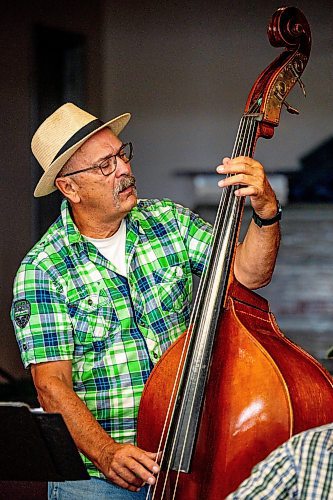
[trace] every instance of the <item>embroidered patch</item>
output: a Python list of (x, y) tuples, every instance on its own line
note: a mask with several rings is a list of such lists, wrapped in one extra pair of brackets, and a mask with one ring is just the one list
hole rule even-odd
[(27, 325), (31, 315), (31, 310), (30, 303), (28, 300), (22, 299), (24, 300), (19, 300), (15, 302), (13, 306), (14, 308), (14, 319), (16, 323), (19, 327), (23, 328)]

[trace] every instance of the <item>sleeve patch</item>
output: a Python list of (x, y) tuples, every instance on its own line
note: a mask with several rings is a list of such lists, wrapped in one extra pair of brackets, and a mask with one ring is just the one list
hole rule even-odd
[(31, 308), (30, 303), (28, 300), (22, 299), (24, 300), (18, 300), (14, 302), (13, 306), (14, 314), (14, 318), (15, 322), (20, 328), (24, 328), (28, 323), (31, 315)]

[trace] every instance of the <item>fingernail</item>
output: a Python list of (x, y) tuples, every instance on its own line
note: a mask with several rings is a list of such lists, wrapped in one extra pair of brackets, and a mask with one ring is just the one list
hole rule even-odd
[(155, 481), (154, 477), (149, 477), (147, 481), (149, 484), (154, 484), (155, 482)]
[(139, 492), (141, 489), (142, 488), (138, 488), (137, 487), (136, 492)]
[(218, 166), (217, 169), (217, 171), (221, 173), (224, 172), (225, 168), (222, 166)]
[(153, 472), (158, 473), (160, 470), (158, 466), (153, 466), (152, 470), (153, 468)]

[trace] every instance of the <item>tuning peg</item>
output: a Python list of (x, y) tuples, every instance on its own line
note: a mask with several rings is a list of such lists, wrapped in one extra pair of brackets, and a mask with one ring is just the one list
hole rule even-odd
[(302, 80), (301, 80), (298, 76), (297, 81), (301, 89), (304, 96), (305, 98), (306, 96), (306, 89), (304, 84)]
[(297, 109), (291, 106), (287, 101), (283, 101), (283, 105), (286, 106), (287, 110), (290, 114), (295, 114), (299, 115), (300, 113)]
[(296, 78), (297, 82), (299, 85), (301, 89), (304, 96), (305, 98), (306, 96), (306, 91), (305, 86), (298, 73), (298, 70), (301, 70), (303, 66), (302, 65), (299, 69), (300, 61), (294, 61), (294, 65), (291, 65), (290, 68), (292, 72)]

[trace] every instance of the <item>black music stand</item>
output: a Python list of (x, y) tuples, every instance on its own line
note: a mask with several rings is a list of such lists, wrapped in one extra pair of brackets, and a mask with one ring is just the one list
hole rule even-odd
[(0, 481), (58, 481), (90, 479), (88, 474), (78, 451), (61, 415), (54, 413), (46, 413), (31, 409), (25, 403), (0, 403)]

